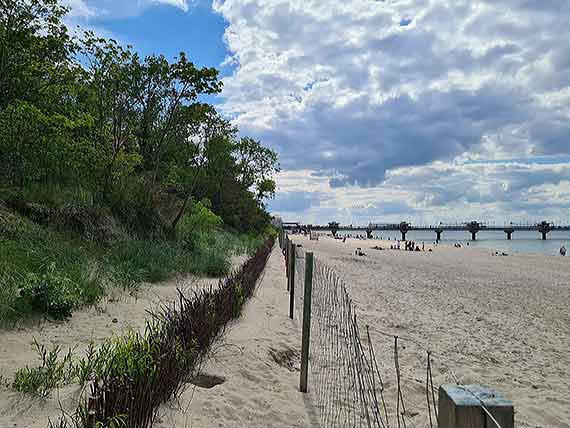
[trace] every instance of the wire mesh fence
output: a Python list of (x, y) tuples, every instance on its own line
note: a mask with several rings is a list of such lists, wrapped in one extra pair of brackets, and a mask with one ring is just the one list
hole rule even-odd
[[(399, 337), (368, 326), (360, 320), (346, 283), (333, 268), (318, 257), (314, 257), (312, 279), (309, 366), (309, 395), (319, 414), (322, 427), (414, 428), (419, 427), (439, 427), (438, 400), (439, 385), (434, 380), (434, 369), (440, 375), (438, 380), (454, 384), (461, 383), (445, 360), (437, 358), (434, 353), (412, 339)], [(294, 251), (294, 265), (291, 269), (293, 276), (295, 319), (303, 321), (306, 256), (305, 250), (299, 246), (291, 245), (290, 251)], [(423, 357), (412, 361), (405, 349), (414, 345)], [(377, 354), (371, 336), (381, 340), (381, 355)], [(483, 410), (490, 415), (493, 428), (502, 428), (481, 402)], [(284, 237), (283, 246), (289, 245)], [(468, 392), (470, 386), (464, 386)]]
[[(373, 349), (369, 343), (363, 344), (359, 327), (353, 305), (344, 283), (331, 268), (316, 257), (314, 262), (311, 310), (310, 352), (309, 363), (311, 382), (310, 394), (319, 412), (322, 427), (386, 427), (387, 412), (381, 398), (383, 392), (382, 381), (375, 366)], [(298, 319), (302, 319), (304, 289), (305, 253), (302, 248), (295, 247), (295, 272), (294, 276), (295, 304)]]

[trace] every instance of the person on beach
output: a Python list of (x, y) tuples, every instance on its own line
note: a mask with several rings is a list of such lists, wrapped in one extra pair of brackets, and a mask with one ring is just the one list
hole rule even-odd
[(564, 245), (562, 245), (560, 249), (560, 254), (561, 256), (565, 256), (566, 254), (566, 249)]

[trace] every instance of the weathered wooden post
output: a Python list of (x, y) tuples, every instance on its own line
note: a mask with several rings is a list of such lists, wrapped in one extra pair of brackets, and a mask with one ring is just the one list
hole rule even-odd
[(503, 395), (483, 386), (477, 385), (442, 385), (439, 390), (438, 418), (439, 422), (439, 428), (514, 428), (514, 407), (512, 402), (505, 399)]
[(287, 282), (287, 289), (289, 292), (289, 278), (290, 272), (289, 274), (290, 260), (290, 241), (287, 236), (285, 244), (285, 263)]
[(307, 389), (309, 354), (310, 328), (311, 320), (311, 308), (312, 286), (313, 274), (314, 256), (312, 252), (307, 252), (305, 256), (305, 270), (304, 293), (303, 312), (302, 335), (301, 363), (300, 382), (300, 391), (306, 393)]
[(296, 245), (292, 244), (291, 247), (291, 255), (290, 257), (291, 261), (290, 268), (289, 283), (288, 287), (290, 295), (289, 316), (292, 320), (293, 318), (294, 309), (295, 287), (296, 265)]
[(86, 428), (95, 428), (96, 426), (96, 414), (97, 402), (97, 398), (91, 396), (91, 397), (88, 398), (88, 404), (87, 409), (88, 407), (87, 417), (85, 423)]

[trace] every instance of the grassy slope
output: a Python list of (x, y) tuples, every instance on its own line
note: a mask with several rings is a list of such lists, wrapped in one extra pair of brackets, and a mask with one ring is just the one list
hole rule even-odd
[(55, 318), (65, 318), (74, 309), (82, 305), (95, 303), (110, 287), (120, 287), (131, 290), (136, 288), (143, 282), (156, 282), (165, 280), (179, 274), (193, 273), (220, 277), (230, 269), (230, 255), (254, 249), (261, 241), (257, 239), (241, 237), (220, 229), (197, 232), (191, 250), (181, 241), (147, 240), (125, 240), (106, 248), (82, 239), (76, 235), (54, 231), (36, 224), (0, 206), (0, 327), (10, 325), (20, 319), (35, 315), (49, 315)]

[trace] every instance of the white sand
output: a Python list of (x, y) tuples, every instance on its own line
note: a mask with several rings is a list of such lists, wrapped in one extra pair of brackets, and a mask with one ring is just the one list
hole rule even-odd
[[(303, 395), (298, 392), (298, 359), (294, 357), (293, 362), (297, 367), (292, 371), (276, 363), (270, 355), (270, 351), (278, 352), (293, 349), (297, 355), (300, 347), (300, 329), (297, 322), (287, 319), (288, 303), (283, 259), (277, 247), (270, 259), (257, 293), (246, 306), (241, 319), (234, 323), (215, 355), (204, 367), (204, 372), (224, 377), (226, 382), (211, 389), (189, 387), (178, 402), (163, 406), (159, 427), (267, 427), (309, 427), (315, 425), (316, 415)], [(37, 327), (0, 333), (0, 374), (11, 380), (17, 368), (37, 365), (37, 356), (31, 345), (34, 339), (47, 346), (60, 345), (65, 351), (72, 346), (80, 354), (92, 340), (98, 343), (129, 328), (138, 329), (144, 327), (148, 309), (177, 297), (177, 286), (192, 287), (206, 286), (217, 282), (189, 278), (182, 283), (176, 281), (145, 287), (137, 300), (123, 296), (120, 300), (75, 312), (70, 321), (59, 323), (44, 323)], [(48, 418), (57, 418), (61, 406), (68, 411), (75, 410), (79, 387), (71, 385), (57, 391), (47, 400), (38, 399), (0, 386), (0, 427), (30, 427), (46, 428)]]
[[(380, 333), (396, 334), (401, 337), (400, 361), (404, 376), (404, 387), (407, 409), (410, 414), (419, 413), (411, 419), (418, 427), (426, 426), (425, 367), (425, 347), (446, 358), (444, 366), (441, 357), (435, 360), (434, 383), (455, 383), (448, 369), (452, 369), (461, 383), (478, 383), (492, 387), (514, 401), (517, 427), (570, 427), (570, 258), (534, 255), (492, 256), (490, 251), (469, 248), (457, 249), (440, 246), (432, 252), (377, 251), (370, 248), (376, 245), (386, 247), (387, 241), (350, 239), (345, 243), (326, 237), (314, 242), (299, 236), (293, 236), (294, 241), (301, 244), (334, 268), (347, 281), (361, 321), (369, 324), (390, 400), (396, 396), (393, 356), (393, 339)], [(360, 257), (352, 255), (356, 247), (361, 247), (368, 256)]]
[(223, 346), (205, 366), (203, 372), (225, 378), (225, 382), (211, 389), (191, 388), (183, 395), (179, 403), (164, 407), (164, 415), (158, 428), (181, 427), (195, 427), (199, 428), (218, 427), (277, 427), (309, 427), (318, 426), (318, 415), (305, 395), (299, 392), (299, 358), (292, 358), (294, 366), (292, 370), (276, 363), (270, 355), (271, 350), (277, 353), (293, 349), (298, 357), (301, 341), (300, 322), (288, 319), (288, 296), (283, 258), (277, 246), (271, 256), (255, 296), (247, 304), (241, 318), (231, 328), (225, 339)]

